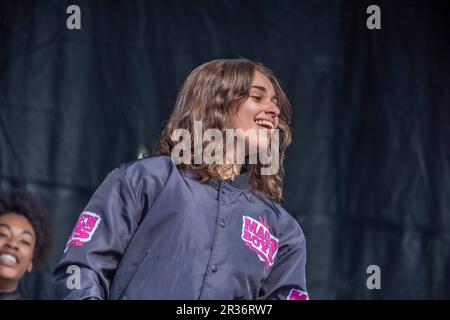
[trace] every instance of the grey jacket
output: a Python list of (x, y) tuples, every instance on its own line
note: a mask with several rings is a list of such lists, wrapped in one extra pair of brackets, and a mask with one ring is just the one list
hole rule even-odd
[(122, 165), (110, 173), (95, 192), (77, 222), (67, 244), (62, 258), (53, 274), (57, 298), (72, 299), (178, 299), (182, 300), (205, 299), (307, 299), (305, 273), (306, 254), (305, 237), (297, 221), (278, 204), (273, 202), (261, 193), (250, 189), (248, 183), (248, 175), (242, 174), (233, 181), (212, 180), (206, 184), (198, 181), (188, 172), (179, 171), (169, 156), (160, 156), (141, 159)]

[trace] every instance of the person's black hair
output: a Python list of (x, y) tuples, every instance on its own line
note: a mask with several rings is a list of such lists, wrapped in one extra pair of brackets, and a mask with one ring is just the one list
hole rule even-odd
[(11, 190), (0, 193), (0, 216), (11, 213), (20, 215), (26, 218), (30, 222), (36, 236), (36, 243), (33, 256), (33, 264), (36, 268), (42, 266), (46, 263), (51, 246), (51, 230), (48, 213), (41, 201), (35, 196), (29, 192), (21, 189), (13, 189)]

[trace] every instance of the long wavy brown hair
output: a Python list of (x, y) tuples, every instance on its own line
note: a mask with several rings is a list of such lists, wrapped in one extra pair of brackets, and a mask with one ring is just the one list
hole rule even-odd
[[(232, 122), (233, 116), (248, 97), (255, 72), (259, 71), (269, 79), (278, 98), (278, 106), (280, 110), (279, 119), (279, 169), (277, 173), (272, 175), (261, 175), (261, 165), (259, 161), (255, 164), (246, 164), (242, 167), (249, 173), (249, 183), (251, 187), (263, 193), (270, 198), (278, 202), (282, 201), (284, 172), (283, 163), (286, 148), (291, 142), (291, 130), (289, 126), (292, 114), (292, 107), (278, 80), (271, 71), (261, 64), (244, 58), (236, 59), (220, 59), (211, 61), (201, 65), (191, 72), (184, 82), (177, 98), (174, 109), (153, 151), (153, 155), (171, 155), (172, 150), (179, 141), (172, 141), (171, 136), (175, 129), (186, 129), (193, 134), (194, 130), (194, 121), (202, 121), (202, 131), (215, 128), (225, 133), (225, 129), (232, 128)], [(221, 179), (218, 171), (220, 164), (195, 164), (192, 160), (190, 164), (180, 164), (176, 166), (181, 170), (190, 170), (196, 173), (200, 181), (205, 182), (211, 179)], [(194, 141), (191, 145), (192, 157), (194, 156)]]

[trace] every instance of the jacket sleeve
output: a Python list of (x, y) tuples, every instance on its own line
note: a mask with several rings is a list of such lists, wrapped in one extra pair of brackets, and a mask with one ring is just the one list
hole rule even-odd
[(305, 267), (306, 265), (306, 241), (303, 233), (296, 219), (289, 215), (288, 220), (281, 235), (280, 244), (277, 255), (277, 259), (268, 276), (263, 283), (261, 293), (261, 299), (268, 300), (308, 300), (309, 298), (306, 287)]
[[(53, 274), (53, 281), (55, 285), (55, 298), (60, 299), (107, 299), (111, 283), (116, 269), (130, 240), (141, 221), (144, 207), (151, 206), (165, 182), (169, 170), (164, 170), (169, 164), (165, 163), (154, 163), (153, 166), (133, 165), (132, 169), (124, 165), (112, 171), (98, 188), (79, 217), (66, 245), (62, 259), (56, 267)], [(138, 161), (151, 161), (143, 159)]]

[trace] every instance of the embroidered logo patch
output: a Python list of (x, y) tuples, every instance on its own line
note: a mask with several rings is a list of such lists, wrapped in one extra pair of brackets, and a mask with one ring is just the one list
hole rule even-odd
[(287, 300), (309, 300), (309, 297), (307, 292), (305, 291), (294, 289), (292, 289), (289, 294)]
[(67, 244), (64, 250), (65, 253), (70, 246), (82, 246), (86, 243), (90, 241), (98, 226), (101, 220), (100, 216), (94, 213), (87, 211), (81, 212), (81, 214), (70, 236)]
[(278, 249), (279, 243), (279, 239), (270, 234), (269, 229), (270, 229), (266, 221), (259, 217), (260, 221), (258, 221), (248, 216), (243, 216), (242, 234), (241, 237), (245, 244), (251, 250), (255, 252), (261, 261), (265, 262), (265, 268), (268, 269), (274, 264), (274, 260), (276, 256)]

